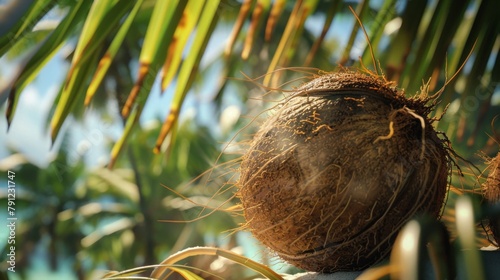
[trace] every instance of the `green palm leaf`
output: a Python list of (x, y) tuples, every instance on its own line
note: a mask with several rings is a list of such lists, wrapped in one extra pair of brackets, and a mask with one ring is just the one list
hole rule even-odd
[(198, 2), (190, 1), (187, 5), (181, 20), (183, 24), (178, 25), (171, 43), (168, 50), (167, 57), (163, 66), (161, 78), (161, 88), (162, 92), (165, 91), (168, 86), (177, 73), (183, 56), (184, 49), (188, 40), (196, 25), (203, 10), (203, 6)]
[(131, 109), (139, 95), (142, 95), (138, 102), (140, 104), (144, 104), (151, 89), (155, 78), (161, 66), (161, 62), (165, 61), (167, 47), (174, 35), (175, 29), (181, 18), (182, 12), (187, 3), (186, 1), (157, 1), (154, 10), (150, 20), (139, 59), (140, 64), (136, 82), (122, 110), (122, 116), (127, 118), (130, 113)]
[(169, 133), (171, 129), (176, 122), (180, 112), (180, 108), (183, 102), (187, 92), (191, 85), (195, 76), (200, 61), (212, 32), (217, 21), (217, 12), (219, 1), (214, 0), (212, 1), (206, 1), (204, 6), (203, 13), (198, 24), (196, 35), (189, 53), (180, 70), (176, 90), (170, 107), (170, 111), (165, 120), (156, 143), (154, 151), (158, 153), (164, 140)]
[[(90, 101), (96, 93), (98, 87), (102, 82), (110, 66), (112, 61), (115, 57), (127, 34), (135, 18), (141, 7), (143, 0), (137, 0), (133, 8), (120, 28), (116, 35), (113, 39), (108, 49), (99, 62), (98, 66), (91, 81), (86, 93), (85, 101), (85, 105), (89, 105)], [(130, 1), (126, 1), (126, 3), (130, 3)]]
[[(318, 1), (298, 1), (295, 5), (287, 24), (276, 51), (269, 65), (267, 73), (272, 73), (280, 66), (286, 66), (286, 60), (289, 59), (289, 55), (293, 55), (287, 52), (289, 51), (293, 51), (295, 39), (301, 35), (306, 18), (313, 12)], [(266, 75), (263, 82), (265, 86), (271, 85), (271, 81), (272, 75)], [(279, 75), (275, 75), (275, 79), (272, 85), (276, 86)]]
[[(268, 71), (262, 84), (277, 86), (283, 71), (274, 72), (281, 67), (304, 65), (327, 67), (336, 65), (338, 61), (325, 61), (314, 57), (331, 56), (335, 48), (327, 49), (333, 43), (326, 33), (337, 32), (330, 27), (338, 14), (352, 16), (346, 9), (347, 4), (340, 1), (328, 2), (316, 0), (289, 1), (247, 0), (236, 3), (224, 1), (206, 2), (193, 1), (127, 1), (123, 0), (64, 3), (46, 0), (34, 2), (23, 16), (23, 22), (13, 23), (17, 17), (8, 18), (9, 24), (0, 34), (0, 53), (17, 53), (11, 48), (37, 34), (30, 28), (53, 7), (69, 7), (69, 12), (28, 60), (22, 69), (0, 93), (0, 101), (8, 100), (6, 115), (10, 125), (23, 88), (33, 80), (40, 70), (65, 42), (77, 33), (79, 40), (51, 122), (52, 138), (56, 138), (63, 122), (76, 107), (85, 94), (84, 105), (89, 105), (105, 79), (110, 77), (109, 70), (113, 61), (120, 67), (130, 67), (115, 59), (118, 55), (138, 59), (139, 65), (135, 82), (121, 109), (123, 118), (127, 118), (135, 110), (134, 116), (127, 122), (126, 129), (113, 151), (112, 158), (116, 159), (141, 114), (156, 79), (161, 70), (161, 91), (165, 91), (173, 80), (177, 80), (174, 97), (169, 105), (169, 112), (153, 151), (157, 151), (177, 120), (186, 96), (198, 72), (198, 65), (219, 18), (229, 13), (236, 13), (232, 21), (233, 29), (224, 51), (226, 63), (222, 73), (233, 76), (238, 68), (258, 77)], [(446, 66), (450, 75), (457, 70), (469, 53), (474, 42), (478, 42), (473, 56), (474, 72), (469, 74), (488, 76), (492, 68), (486, 62), (491, 60), (499, 25), (491, 11), (498, 10), (498, 2), (487, 0), (472, 4), (471, 0), (453, 1), (416, 1), (404, 2), (387, 0), (380, 3), (366, 0), (359, 3), (356, 8), (361, 22), (366, 25), (375, 56), (388, 79), (395, 81), (409, 92), (417, 92), (422, 82), (432, 76), (432, 86), (442, 85)], [(337, 56), (340, 64), (358, 59), (352, 55), (355, 40), (360, 34), (359, 25), (354, 24), (347, 43)], [(398, 31), (381, 46), (385, 26), (398, 16), (402, 17), (402, 24)], [(320, 35), (312, 35), (305, 24), (311, 16), (325, 15)], [(460, 96), (462, 105), (479, 83), (472, 78), (466, 78), (466, 93)], [(442, 104), (447, 104), (458, 96), (449, 89), (442, 95)], [(458, 131), (458, 140), (466, 136), (465, 118), (461, 120)], [(365, 47), (362, 59), (363, 65), (371, 65), (371, 53)], [(226, 81), (221, 78), (217, 99), (226, 91)], [(244, 63), (233, 56), (234, 48), (240, 48)], [(184, 50), (192, 38), (193, 42), (189, 51)], [(438, 105), (437, 114), (444, 109), (444, 105)], [(258, 58), (263, 54), (268, 55), (270, 60)], [(459, 75), (450, 86), (465, 76)], [(101, 58), (97, 67), (94, 56)], [(484, 109), (479, 121), (487, 115)], [(47, 35), (39, 32), (36, 39)], [(396, 7), (405, 4), (402, 12)], [(463, 17), (470, 18), (464, 23)], [(374, 8), (379, 12), (373, 15)], [(462, 31), (471, 28), (469, 33)]]
[(17, 77), (14, 78), (12, 85), (1, 90), (0, 96), (4, 96), (8, 94), (8, 102), (6, 114), (9, 126), (12, 121), (18, 101), (20, 95), (25, 86), (32, 81), (41, 69), (58, 50), (66, 39), (74, 30), (87, 14), (91, 3), (88, 1), (82, 1), (73, 6), (69, 13), (61, 22), (57, 27), (47, 38), (34, 54), (30, 58)]
[[(13, 45), (23, 38), (23, 37), (35, 23), (41, 19), (56, 3), (56, 1), (50, 0), (42, 0), (40, 1), (33, 1), (32, 5), (27, 10), (26, 14), (22, 14), (22, 18), (18, 13), (4, 12), (2, 16), (0, 32), (0, 56), (3, 56), (7, 51), (11, 49)], [(18, 3), (11, 3), (14, 5), (18, 5), (18, 8), (26, 8), (21, 6), (27, 5), (26, 1), (15, 1)], [(13, 28), (8, 29), (9, 25)]]
[(96, 66), (96, 58), (99, 57), (99, 53), (102, 48), (102, 43), (116, 25), (121, 18), (129, 9), (132, 2), (128, 1), (114, 1), (100, 0), (93, 3), (86, 21), (80, 34), (79, 40), (74, 53), (71, 66), (69, 71), (58, 103), (51, 121), (51, 137), (54, 142), (64, 121), (79, 98), (85, 93), (85, 89), (89, 78), (95, 70)]

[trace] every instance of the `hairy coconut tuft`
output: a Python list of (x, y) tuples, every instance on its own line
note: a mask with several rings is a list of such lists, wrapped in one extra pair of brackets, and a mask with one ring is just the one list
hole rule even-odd
[(299, 87), (276, 107), (276, 111), (261, 127), (243, 158), (240, 169), (239, 193), (248, 227), (255, 237), (289, 263), (306, 270), (325, 272), (360, 270), (376, 263), (388, 255), (396, 235), (403, 225), (418, 213), (427, 213), (437, 218), (443, 205), (451, 166), (448, 149), (431, 124), (435, 120), (427, 116), (434, 107), (425, 93), (416, 97), (408, 98), (384, 79), (378, 77), (344, 69), (339, 72), (322, 75)]

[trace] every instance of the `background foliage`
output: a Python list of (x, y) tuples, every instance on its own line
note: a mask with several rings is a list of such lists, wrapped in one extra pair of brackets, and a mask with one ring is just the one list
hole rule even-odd
[[(91, 1), (43, 0), (38, 1), (12, 1), (5, 5), (0, 32), (0, 55), (5, 65), (20, 65), (19, 69), (0, 83), (0, 96), (8, 126), (20, 125), (14, 119), (25, 112), (16, 110), (27, 86), (37, 82), (37, 77), (54, 58), (61, 57), (66, 61), (64, 75), (47, 121), (51, 139), (63, 143), (56, 156), (47, 167), (38, 167), (14, 150), (2, 162), (2, 169), (16, 170), (19, 180), (18, 202), (24, 219), (17, 235), (23, 247), (19, 254), (19, 267), (29, 267), (37, 247), (47, 252), (47, 261), (52, 269), (58, 269), (60, 260), (69, 258), (78, 278), (85, 279), (98, 268), (119, 270), (157, 262), (165, 255), (186, 247), (217, 242), (220, 232), (237, 227), (241, 219), (221, 212), (195, 223), (159, 223), (158, 220), (191, 220), (198, 215), (199, 209), (161, 185), (168, 186), (200, 203), (220, 203), (231, 196), (230, 192), (214, 199), (213, 194), (227, 180), (234, 180), (231, 175), (236, 167), (223, 165), (212, 177), (218, 179), (208, 184), (200, 179), (186, 183), (212, 166), (227, 141), (245, 124), (245, 120), (235, 121), (239, 114), (255, 115), (270, 103), (262, 102), (265, 88), (289, 88), (319, 71), (334, 71), (339, 65), (377, 69), (410, 95), (416, 94), (424, 82), (430, 81), (430, 93), (436, 92), (446, 84), (435, 113), (438, 117), (448, 108), (437, 128), (445, 132), (457, 153), (480, 167), (470, 177), (453, 179), (456, 194), (480, 186), (477, 181), (483, 160), (476, 155), (480, 151), (491, 157), (498, 149), (498, 123), (493, 120), (500, 110), (498, 87), (500, 73), (498, 0), (357, 1), (211, 0), (206, 1), (100, 0)], [(107, 165), (89, 166), (70, 140), (72, 132), (62, 124), (84, 122), (90, 111), (97, 113), (102, 122), (113, 123), (100, 130), (102, 141), (98, 141), (109, 153)], [(150, 105), (166, 99), (159, 94), (169, 95), (159, 122), (150, 127), (143, 121)], [(194, 100), (195, 116), (178, 121), (190, 97)], [(367, 31), (366, 39), (349, 7), (354, 9)], [(236, 237), (232, 236), (223, 243), (230, 248), (238, 246)], [(119, 127), (119, 137), (107, 132), (112, 127)], [(227, 162), (236, 156), (226, 155), (218, 162)], [(213, 259), (197, 265), (208, 269)], [(369, 54), (370, 41), (376, 61)], [(243, 139), (248, 139), (248, 132), (238, 135)], [(11, 70), (1, 66), (2, 74)]]

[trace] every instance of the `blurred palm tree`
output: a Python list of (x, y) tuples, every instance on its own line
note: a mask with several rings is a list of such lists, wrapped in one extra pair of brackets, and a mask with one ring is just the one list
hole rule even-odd
[[(179, 134), (184, 140), (174, 144), (170, 156), (178, 160), (170, 160), (164, 155), (156, 155), (149, 152), (159, 130), (158, 124), (139, 131), (130, 141), (130, 149), (113, 170), (103, 167), (86, 169), (82, 160), (72, 163), (64, 145), (56, 158), (44, 169), (30, 163), (18, 152), (1, 162), (2, 169), (15, 171), (17, 187), (16, 207), (19, 219), (16, 244), (22, 244), (17, 254), (17, 266), (27, 268), (36, 258), (35, 249), (40, 248), (46, 253), (49, 267), (53, 270), (60, 268), (60, 261), (73, 263), (73, 270), (79, 279), (89, 279), (93, 272), (105, 265), (106, 269), (115, 270), (156, 263), (168, 254), (186, 247), (204, 245), (207, 234), (215, 236), (228, 229), (237, 227), (237, 220), (222, 212), (215, 213), (200, 223), (186, 223), (158, 222), (162, 220), (184, 221), (195, 219), (202, 211), (194, 202), (217, 207), (232, 196), (228, 194), (213, 196), (217, 189), (207, 186), (203, 192), (193, 190), (196, 184), (204, 184), (201, 178), (190, 183), (189, 189), (180, 189), (189, 181), (210, 167), (210, 158), (216, 157), (218, 145), (206, 128), (197, 127), (190, 121), (185, 121), (179, 127)], [(6, 190), (0, 194), (0, 200), (7, 200)], [(1, 249), (6, 254), (9, 247), (6, 242)], [(182, 192), (189, 201), (178, 196), (177, 192)], [(27, 270), (21, 270), (21, 277), (26, 278)], [(234, 236), (229, 239), (235, 247)]]
[[(84, 172), (82, 166), (71, 166), (63, 186), (74, 186), (83, 177), (85, 196), (75, 193), (73, 188), (50, 191), (51, 196), (73, 201), (70, 207), (60, 201), (51, 206), (52, 219), (65, 227), (55, 227), (72, 236), (67, 238), (79, 245), (68, 251), (75, 255), (90, 254), (97, 264), (111, 253), (122, 258), (114, 263), (107, 263), (109, 268), (116, 269), (152, 263), (164, 252), (189, 244), (175, 244), (176, 240), (158, 240), (164, 231), (174, 231), (172, 236), (179, 236), (182, 227), (164, 228), (156, 223), (156, 219), (192, 219), (184, 214), (188, 206), (165, 194), (165, 189), (157, 187), (164, 183), (173, 188), (210, 167), (205, 158), (216, 158), (218, 148), (207, 150), (206, 142), (215, 147), (212, 128), (204, 132), (197, 126), (176, 125), (187, 93), (204, 92), (216, 106), (221, 106), (226, 98), (237, 98), (251, 110), (250, 99), (263, 96), (255, 91), (254, 81), (233, 81), (226, 77), (241, 77), (245, 80), (267, 74), (257, 82), (268, 88), (290, 87), (286, 82), (321, 70), (334, 71), (338, 65), (362, 67), (381, 73), (411, 95), (420, 91), (423, 83), (429, 81), (429, 92), (436, 92), (446, 85), (435, 111), (436, 117), (447, 111), (437, 127), (445, 132), (457, 152), (474, 163), (481, 164), (475, 154), (479, 149), (491, 156), (498, 150), (498, 123), (493, 120), (500, 110), (499, 92), (500, 70), (500, 22), (496, 14), (500, 7), (500, 2), (493, 0), (439, 0), (409, 1), (387, 0), (382, 1), (256, 0), (156, 1), (98, 0), (92, 1), (43, 0), (39, 1), (12, 1), (3, 8), (0, 27), (0, 55), (5, 59), (21, 60), (21, 69), (0, 90), (0, 103), (6, 103), (5, 113), (9, 126), (15, 115), (24, 113), (16, 110), (20, 96), (50, 59), (66, 45), (72, 50), (67, 57), (69, 67), (54, 104), (50, 122), (52, 140), (61, 137), (61, 127), (70, 114), (79, 118), (88, 106), (102, 107), (111, 99), (117, 102), (124, 127), (121, 137), (113, 145), (109, 167), (116, 167), (113, 171), (101, 169)], [(171, 91), (173, 95), (162, 126), (145, 132), (139, 124), (139, 119), (158, 82), (161, 92)], [(224, 39), (224, 46), (207, 64), (201, 65), (202, 58), (209, 53), (208, 44), (220, 40), (219, 32), (231, 30)], [(109, 217), (108, 231), (90, 233), (83, 228), (98, 229), (104, 216)], [(213, 92), (206, 93), (206, 82), (214, 78), (218, 80)], [(366, 29), (367, 37), (362, 36), (363, 32), (349, 7), (353, 8)], [(47, 175), (48, 170), (37, 170), (48, 180), (42, 186), (48, 187), (55, 174)], [(475, 188), (478, 183), (460, 181), (453, 183)], [(34, 166), (24, 165), (20, 168), (34, 173)], [(183, 194), (195, 196), (191, 189), (183, 189)], [(42, 24), (55, 19), (57, 24), (49, 26)], [(40, 186), (30, 181), (25, 186)], [(154, 155), (151, 150), (168, 154)], [(42, 195), (35, 187), (32, 192)], [(102, 209), (102, 213), (89, 210)], [(102, 245), (93, 247), (97, 241)]]

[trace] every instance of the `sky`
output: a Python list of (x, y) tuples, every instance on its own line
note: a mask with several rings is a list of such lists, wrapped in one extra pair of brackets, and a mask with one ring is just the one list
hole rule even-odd
[[(60, 144), (56, 142), (53, 148), (48, 132), (45, 128), (45, 122), (54, 99), (57, 93), (57, 82), (61, 80), (62, 76), (61, 69), (56, 60), (51, 60), (47, 66), (47, 71), (42, 71), (34, 84), (28, 85), (24, 90), (20, 97), (19, 106), (14, 117), (9, 130), (7, 130), (7, 121), (5, 117), (5, 108), (3, 107), (1, 111), (0, 124), (0, 130), (7, 133), (0, 134), (0, 158), (4, 158), (10, 154), (9, 149), (23, 153), (32, 162), (38, 165), (42, 166), (47, 163), (47, 159), (52, 157)], [(2, 74), (8, 71), (9, 67), (16, 67), (13, 65), (4, 61), (5, 57), (0, 60), (0, 70)]]

